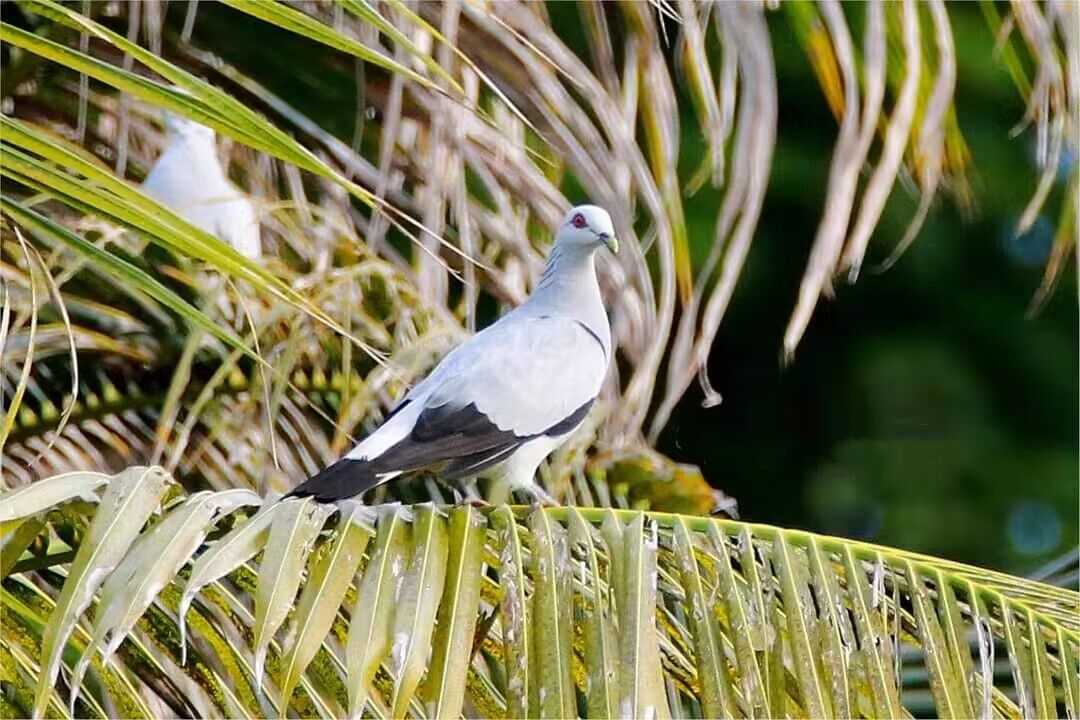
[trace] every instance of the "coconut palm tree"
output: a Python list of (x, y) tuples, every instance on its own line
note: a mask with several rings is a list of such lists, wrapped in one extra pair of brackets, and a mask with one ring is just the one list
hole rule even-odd
[[(4, 5), (2, 154), (2, 461), (3, 702), (9, 715), (368, 715), (894, 716), (913, 711), (920, 665), (937, 715), (1080, 715), (1080, 631), (1076, 592), (900, 550), (708, 516), (723, 501), (693, 468), (676, 465), (648, 449), (696, 376), (712, 404), (720, 399), (703, 370), (751, 245), (775, 154), (778, 99), (769, 23), (790, 22), (838, 123), (826, 201), (782, 347), (790, 359), (834, 280), (856, 281), (886, 201), (903, 182), (916, 190), (919, 205), (896, 254), (907, 248), (939, 194), (968, 207), (967, 150), (952, 107), (957, 68), (949, 8), (942, 2), (855, 5), (657, 2), (565, 7), (526, 3), (278, 2), (71, 4), (40, 0)], [(611, 209), (628, 252), (605, 268), (619, 362), (601, 403), (541, 479), (569, 508), (448, 506), (436, 478), (424, 478), (334, 511), (300, 500), (259, 505), (325, 464), (382, 418), (396, 397), (497, 306), (521, 301), (539, 269), (551, 228), (578, 192)], [(1077, 169), (1063, 199), (1052, 193), (1061, 155), (1076, 145), (1080, 73), (1077, 5), (1017, 3), (983, 8), (1035, 130), (1041, 174), (1020, 230), (1049, 202), (1061, 204), (1061, 221), (1039, 296), (1047, 294), (1076, 246)], [(256, 206), (263, 253), (240, 252), (178, 208), (164, 206), (139, 188), (167, 141), (168, 118), (186, 118), (218, 134), (218, 161)], [(710, 241), (696, 264), (684, 209), (687, 195), (706, 185), (723, 190)], [(348, 108), (305, 114), (288, 92), (354, 87)], [(677, 171), (687, 136), (701, 136), (705, 149), (688, 188)], [(297, 77), (275, 95), (265, 77)]]

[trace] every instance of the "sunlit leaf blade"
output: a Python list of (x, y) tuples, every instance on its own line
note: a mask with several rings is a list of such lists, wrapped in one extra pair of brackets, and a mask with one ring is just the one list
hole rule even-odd
[(91, 472), (72, 472), (52, 477), (42, 481), (0, 493), (0, 522), (6, 523), (16, 520), (27, 518), (60, 505), (73, 498), (83, 497), (97, 503), (96, 489), (109, 481), (109, 476), (103, 473)]
[(532, 640), (534, 645), (530, 693), (535, 693), (537, 705), (536, 718), (562, 718), (574, 716), (576, 708), (570, 665), (571, 642), (569, 578), (571, 571), (565, 532), (544, 509), (539, 509), (530, 514), (529, 525), (533, 536), (532, 567), (534, 587), (531, 618), (533, 626)]
[(937, 590), (940, 595), (937, 604), (938, 612), (946, 638), (954, 671), (958, 674), (962, 684), (963, 701), (965, 705), (965, 710), (976, 713), (974, 699), (978, 690), (975, 680), (975, 670), (971, 655), (968, 638), (970, 625), (961, 617), (960, 606), (954, 590), (938, 572), (935, 576)]
[(60, 656), (77, 619), (90, 603), (94, 594), (123, 557), (137, 537), (144, 523), (156, 509), (170, 479), (160, 468), (134, 467), (111, 479), (100, 503), (100, 507), (74, 560), (60, 596), (43, 634), (41, 653), (41, 671), (34, 700), (34, 715), (41, 718), (49, 700), (59, 668)]
[(843, 557), (848, 594), (858, 640), (858, 648), (866, 662), (875, 716), (884, 717), (897, 717), (902, 711), (894, 674), (890, 642), (884, 639), (887, 635), (875, 606), (871, 589), (868, 584), (866, 573), (850, 548), (845, 548)]
[(404, 512), (400, 507), (392, 506), (380, 510), (377, 534), (371, 556), (363, 575), (352, 611), (345, 655), (349, 696), (349, 717), (354, 718), (360, 717), (373, 678), (388, 649), (391, 627), (408, 560), (408, 529)]
[(1057, 706), (1054, 685), (1050, 668), (1049, 654), (1040, 623), (1033, 613), (1029, 612), (1026, 618), (1028, 629), (1028, 638), (1032, 654), (1034, 678), (1033, 679), (1036, 713), (1038, 717), (1054, 717), (1057, 713)]
[(467, 674), (472, 654), (474, 633), (480, 609), (481, 567), (486, 536), (486, 522), (470, 505), (451, 510), (449, 524), (449, 545), (448, 568), (433, 641), (430, 668), (421, 692), (430, 717), (460, 717), (465, 698)]
[(395, 679), (391, 705), (394, 717), (403, 717), (420, 683), (431, 646), (432, 635), (446, 577), (448, 544), (446, 522), (440, 511), (431, 506), (419, 506), (415, 511), (410, 561), (404, 575), (402, 587), (395, 613), (390, 655), (390, 670)]
[(258, 590), (255, 597), (254, 660), (256, 682), (261, 682), (267, 649), (275, 633), (284, 622), (293, 603), (302, 579), (306, 559), (331, 509), (308, 498), (289, 498), (281, 501), (282, 508), (275, 515), (264, 550), (259, 572)]
[[(396, 74), (399, 74), (426, 87), (435, 87), (431, 81), (397, 62), (332, 29), (286, 4), (277, 2), (253, 2), (242, 0), (225, 0), (226, 4), (235, 9), (261, 19), (279, 27), (346, 53)], [(443, 70), (440, 75), (451, 82), (456, 86), (456, 82)]]
[(944, 717), (969, 717), (973, 714), (967, 693), (967, 684), (958, 668), (954, 667), (944, 633), (932, 606), (923, 579), (909, 563), (907, 570), (907, 582), (910, 589), (913, 606), (922, 641), (922, 648), (930, 674), (931, 689), (935, 697), (935, 705)]
[(107, 658), (161, 590), (198, 549), (218, 514), (224, 514), (244, 506), (259, 505), (259, 497), (249, 490), (238, 489), (219, 493), (205, 491), (192, 495), (141, 536), (103, 586), (98, 599), (98, 611), (94, 625), (94, 642), (99, 646), (111, 635), (103, 654)]
[(1059, 649), (1064, 689), (1064, 700), (1068, 717), (1073, 719), (1080, 718), (1080, 661), (1078, 661), (1078, 652), (1076, 643), (1067, 639), (1064, 632), (1059, 629), (1057, 636), (1057, 645)]
[(621, 547), (608, 547), (612, 554), (622, 554), (622, 583), (614, 586), (616, 604), (619, 610), (620, 664), (622, 670), (618, 709), (619, 715), (626, 717), (670, 717), (661, 674), (655, 615), (657, 596), (656, 554), (657, 550), (656, 527), (646, 530), (644, 513), (639, 513), (623, 528)]
[(169, 583), (201, 544), (217, 515), (230, 512), (240, 507), (260, 504), (259, 497), (249, 490), (238, 489), (219, 493), (202, 492), (191, 496), (181, 505), (173, 510), (148, 532), (140, 537), (103, 586), (100, 594), (91, 644), (74, 669), (70, 704), (73, 708), (81, 680), (95, 650), (100, 648), (104, 662), (109, 659), (165, 585)]
[(691, 629), (697, 654), (697, 668), (701, 691), (702, 710), (706, 717), (736, 717), (739, 713), (734, 697), (714, 605), (710, 600), (696, 555), (693, 536), (684, 519), (675, 526), (674, 538), (683, 584), (686, 590)]
[(1018, 698), (1018, 706), (1024, 717), (1036, 717), (1036, 703), (1031, 650), (1025, 643), (1024, 631), (1019, 616), (1007, 608), (1003, 614), (1004, 639)]
[(821, 620), (818, 626), (821, 636), (821, 649), (825, 678), (829, 683), (835, 715), (839, 717), (851, 717), (854, 713), (852, 697), (850, 658), (855, 651), (855, 635), (838, 581), (839, 564), (823, 551), (815, 538), (811, 538), (807, 550), (813, 587)]
[(196, 560), (181, 597), (178, 613), (182, 652), (186, 653), (186, 617), (188, 609), (199, 591), (205, 586), (223, 577), (255, 556), (266, 543), (270, 524), (282, 505), (275, 502), (263, 505), (255, 515), (217, 541)]
[[(15, 236), (28, 271), (29, 317), (29, 327), (26, 337), (26, 349), (15, 385), (3, 414), (3, 419), (0, 423), (0, 450), (2, 450), (10, 434), (21, 405), (23, 397), (31, 379), (31, 372), (34, 362), (34, 352), (38, 326), (38, 284), (35, 268), (41, 270), (41, 263), (35, 263), (28, 245), (16, 227)], [(11, 304), (8, 283), (3, 284), (4, 300), (1, 328), (6, 347), (8, 330), (11, 319)]]
[(810, 717), (832, 717), (834, 713), (829, 703), (830, 696), (818, 665), (819, 651), (813, 633), (815, 619), (807, 581), (806, 565), (801, 552), (790, 546), (778, 536), (773, 543), (773, 562), (779, 577), (795, 673), (799, 686), (804, 709)]
[[(787, 686), (787, 669), (785, 665), (785, 644), (782, 640), (782, 635), (787, 629), (786, 617), (782, 614), (780, 605), (774, 593), (770, 592), (766, 597), (764, 607), (770, 626), (780, 632), (766, 633), (766, 649), (763, 655), (763, 663), (770, 717), (779, 717), (788, 714), (790, 696)], [(800, 706), (797, 714), (803, 714)]]
[[(458, 92), (469, 93), (431, 53), (423, 50), (392, 22), (383, 17), (368, 0), (342, 0), (342, 5), (347, 11), (391, 38), (396, 45), (421, 62), (432, 72)], [(431, 36), (439, 44), (445, 45), (467, 69), (479, 77), (481, 81), (506, 108), (528, 128), (540, 135), (536, 127), (503, 90), (473, 58), (458, 47), (402, 0), (390, 0), (384, 4), (396, 15), (406, 18)], [(469, 107), (488, 124), (494, 123), (488, 113), (481, 107)], [(463, 73), (467, 78), (469, 73)]]
[(13, 520), (0, 524), (0, 579), (6, 578), (12, 571), (27, 548), (40, 534), (45, 527), (44, 522), (32, 518), (21, 520)]
[[(742, 694), (750, 708), (746, 715), (755, 716), (767, 714), (768, 703), (764, 677), (755, 652), (766, 649), (762, 635), (763, 611), (753, 600), (747, 599), (736, 578), (729, 553), (727, 540), (716, 526), (712, 525), (708, 530), (713, 543), (714, 555), (718, 573), (719, 596), (723, 600), (731, 636), (735, 647), (737, 675), (740, 679)], [(755, 571), (752, 565), (743, 572)]]
[[(399, 47), (403, 48), (409, 56), (423, 63), (431, 73), (436, 74), (459, 90), (462, 90), (453, 77), (430, 53), (423, 50), (392, 22), (379, 13), (374, 5), (367, 0), (342, 0), (341, 4), (343, 8), (366, 24), (387, 35)], [(404, 14), (411, 20), (423, 25), (425, 30), (434, 34), (437, 32), (403, 4), (394, 0), (386, 4), (392, 7), (394, 11)], [(441, 42), (446, 42), (444, 38), (440, 38)]]
[(534, 696), (530, 683), (534, 673), (531, 667), (531, 657), (532, 632), (530, 618), (531, 609), (527, 597), (527, 569), (516, 519), (508, 506), (503, 506), (496, 509), (491, 516), (491, 521), (497, 531), (498, 543), (500, 550), (499, 578), (501, 597), (499, 608), (503, 643), (508, 717), (525, 717), (530, 715), (530, 698)]
[(593, 529), (576, 509), (570, 508), (569, 531), (572, 544), (582, 548), (585, 556), (582, 574), (586, 580), (578, 590), (582, 596), (581, 603), (584, 607), (579, 623), (583, 628), (585, 639), (584, 659), (587, 668), (586, 699), (589, 717), (611, 717), (616, 714), (618, 702), (619, 678), (615, 632), (609, 586), (603, 580), (600, 569), (599, 551), (593, 537)]
[(358, 503), (350, 502), (342, 509), (334, 537), (312, 555), (313, 560), (295, 610), (293, 624), (284, 647), (282, 694), (280, 706), (283, 715), (288, 705), (288, 701), (302, 674), (316, 654), (328, 632), (362, 558), (368, 542), (373, 534), (374, 511)]

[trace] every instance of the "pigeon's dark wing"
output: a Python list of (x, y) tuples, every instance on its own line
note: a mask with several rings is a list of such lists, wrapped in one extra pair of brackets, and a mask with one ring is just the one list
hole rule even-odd
[(371, 460), (345, 457), (321, 471), (293, 490), (289, 496), (311, 496), (323, 503), (352, 497), (376, 486), (396, 475), (430, 468), (438, 471), (442, 479), (450, 481), (474, 475), (507, 458), (524, 443), (541, 435), (559, 436), (575, 428), (584, 418), (594, 401), (589, 400), (566, 418), (540, 433), (524, 436), (497, 427), (473, 405), (448, 413), (444, 407), (428, 409), (421, 413), (411, 434)]
[(599, 392), (607, 368), (607, 352), (594, 333), (581, 323), (568, 318), (508, 316), (450, 353), (431, 375), (409, 393), (406, 400), (387, 421), (345, 457), (296, 488), (292, 495), (309, 495), (325, 501), (354, 496), (403, 473), (433, 468), (447, 481), (473, 475), (512, 455), (523, 443), (543, 435), (560, 436), (574, 429), (582, 420)]

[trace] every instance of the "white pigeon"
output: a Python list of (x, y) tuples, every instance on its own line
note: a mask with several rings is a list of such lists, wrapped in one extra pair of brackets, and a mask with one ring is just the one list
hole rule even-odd
[(217, 157), (216, 138), (213, 130), (187, 118), (166, 114), (167, 140), (166, 148), (151, 169), (142, 186), (144, 192), (175, 211), (194, 225), (226, 242), (248, 259), (257, 259), (262, 255), (257, 212), (253, 203), (229, 181)]
[(513, 490), (525, 490), (539, 500), (552, 501), (533, 480), (539, 464), (580, 425), (601, 389), (612, 357), (611, 334), (595, 271), (595, 251), (602, 246), (619, 251), (610, 214), (597, 206), (583, 205), (570, 210), (560, 228), (538, 285), (527, 301), (449, 353), (426, 378), (408, 392), (382, 425), (342, 458), (295, 488), (289, 496), (310, 496), (323, 503), (350, 498), (404, 474), (431, 469), (448, 483), (484, 473)]

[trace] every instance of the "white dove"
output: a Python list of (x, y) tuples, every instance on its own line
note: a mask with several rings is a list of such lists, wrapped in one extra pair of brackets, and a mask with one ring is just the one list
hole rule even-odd
[(533, 480), (539, 464), (580, 425), (601, 389), (612, 358), (611, 334), (595, 271), (595, 251), (603, 245), (617, 253), (618, 245), (609, 213), (591, 204), (572, 208), (561, 225), (538, 285), (527, 301), (451, 351), (423, 381), (411, 388), (384, 423), (346, 455), (294, 489), (290, 496), (310, 496), (323, 503), (352, 497), (397, 477), (422, 470), (434, 470), (447, 483), (485, 473), (512, 489), (527, 490), (536, 498), (552, 502)]
[(230, 182), (217, 157), (216, 138), (213, 130), (189, 119), (169, 114), (166, 118), (167, 138), (166, 148), (151, 169), (142, 186), (144, 192), (175, 211), (196, 226), (226, 242), (248, 259), (258, 259), (261, 255), (259, 224), (255, 206), (249, 198)]

